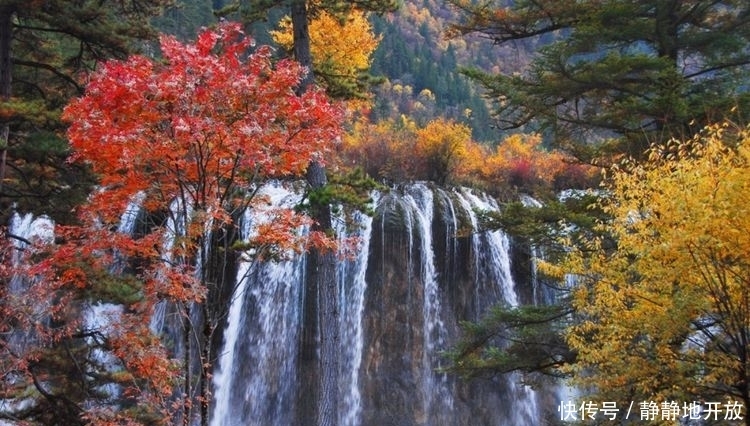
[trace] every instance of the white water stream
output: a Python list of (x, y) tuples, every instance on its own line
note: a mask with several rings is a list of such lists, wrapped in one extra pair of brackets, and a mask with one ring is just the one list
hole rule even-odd
[[(304, 255), (282, 262), (242, 264), (238, 275), (240, 282), (230, 309), (224, 345), (214, 378), (216, 392), (211, 426), (279, 425), (293, 424), (298, 382), (296, 367), (305, 263)], [(403, 211), (403, 220), (410, 253), (418, 254), (416, 258), (408, 258), (406, 263), (421, 280), (422, 309), (412, 314), (422, 316), (421, 370), (415, 376), (418, 380), (413, 397), (419, 399), (423, 412), (414, 424), (432, 425), (451, 415), (455, 402), (456, 380), (435, 371), (441, 364), (441, 351), (448, 349), (450, 331), (445, 321), (449, 314), (436, 263), (443, 260), (434, 252), (433, 229), (435, 222), (436, 196), (449, 209), (444, 215), (453, 234), (448, 235), (446, 244), (451, 251), (457, 250), (455, 233), (461, 216), (470, 220), (473, 230), (479, 227), (474, 209), (498, 209), (494, 202), (466, 190), (451, 192), (436, 192), (423, 183), (407, 187), (397, 203)], [(359, 226), (355, 233), (361, 239), (361, 247), (355, 257), (338, 263), (337, 277), (339, 288), (340, 335), (341, 343), (339, 382), (340, 395), (339, 424), (347, 426), (362, 426), (362, 409), (371, 396), (363, 393), (363, 385), (373, 378), (363, 376), (362, 363), (364, 348), (364, 334), (380, 332), (363, 328), (363, 316), (385, 314), (365, 311), (368, 284), (367, 280), (373, 219), (364, 215), (354, 217)], [(479, 307), (501, 302), (516, 307), (519, 303), (510, 269), (510, 242), (503, 233), (496, 231), (487, 233), (473, 233), (471, 237), (473, 267), (481, 276), (476, 280), (494, 283), (495, 289), (475, 289)], [(533, 425), (540, 421), (537, 397), (533, 390), (519, 382), (519, 377), (511, 376), (507, 381), (514, 417), (506, 424)], [(246, 217), (243, 233), (249, 235), (253, 217)], [(337, 230), (339, 235), (351, 235), (340, 225)], [(289, 194), (273, 198), (281, 204)], [(487, 294), (501, 295), (495, 303)]]
[[(443, 363), (441, 353), (456, 341), (456, 321), (475, 318), (455, 318), (455, 303), (447, 292), (455, 279), (475, 284), (467, 291), (478, 313), (495, 302), (518, 307), (519, 301), (511, 271), (510, 240), (501, 232), (477, 232), (479, 225), (475, 210), (494, 210), (499, 207), (493, 200), (465, 189), (444, 191), (419, 183), (408, 186), (399, 194), (385, 194), (374, 202), (401, 210), (404, 237), (408, 247), (404, 254), (410, 281), (408, 300), (387, 300), (387, 304), (411, 303), (411, 298), (418, 301), (403, 327), (419, 323), (420, 329), (412, 331), (415, 347), (403, 347), (403, 357), (414, 357), (415, 363), (408, 382), (387, 384), (404, 390), (421, 412), (402, 422), (411, 425), (438, 425), (455, 415), (452, 425), (471, 419), (470, 402), (459, 392), (460, 384), (455, 378), (435, 371)], [(223, 346), (219, 353), (213, 378), (212, 426), (283, 426), (295, 424), (299, 393), (298, 356), (306, 257), (300, 254), (281, 261), (261, 262), (248, 253), (238, 266), (237, 285), (229, 307)], [(373, 363), (386, 362), (377, 353), (378, 336), (386, 331), (367, 328), (365, 318), (389, 315), (367, 303), (372, 284), (368, 282), (368, 271), (383, 269), (372, 263), (372, 239), (379, 239), (378, 251), (391, 250), (384, 227), (379, 221), (378, 234), (373, 236), (373, 223), (383, 218), (356, 214), (352, 219), (358, 226), (349, 229), (342, 218), (336, 221), (337, 234), (343, 237), (358, 237), (359, 245), (355, 255), (337, 262), (337, 283), (339, 287), (340, 353), (338, 424), (345, 426), (366, 426), (363, 418), (379, 408), (372, 405), (374, 378), (367, 371), (383, 371), (387, 366), (372, 370)], [(541, 421), (537, 392), (520, 383), (519, 377), (511, 375), (506, 380), (501, 404), (511, 404), (512, 417), (499, 424), (534, 425)], [(52, 239), (51, 223), (47, 219), (16, 216), (11, 224), (10, 231), (23, 238)], [(293, 206), (301, 200), (299, 194), (280, 185), (268, 185), (261, 190), (273, 206)], [(92, 305), (86, 319), (89, 326), (104, 326), (103, 318), (118, 314), (111, 305)], [(256, 224), (265, 219), (261, 210), (246, 213), (240, 224), (242, 238), (247, 239), (253, 235)], [(136, 203), (122, 215), (119, 232), (133, 232), (138, 214)], [(154, 330), (162, 330), (165, 313), (161, 305), (151, 320)], [(175, 235), (179, 235), (184, 223), (174, 219), (168, 223)], [(459, 260), (464, 239), (471, 257)], [(471, 262), (466, 268), (446, 267), (446, 263)], [(439, 227), (444, 227), (444, 241), (434, 236)], [(446, 273), (454, 275), (468, 270), (472, 277), (440, 275)], [(8, 411), (10, 401), (0, 401), (0, 410)], [(163, 244), (168, 249), (175, 239), (167, 237)], [(385, 275), (379, 285), (390, 285), (389, 277)], [(10, 285), (20, 291), (24, 284), (15, 282)], [(446, 253), (436, 253), (436, 246), (443, 247)], [(397, 202), (384, 203), (387, 197)]]

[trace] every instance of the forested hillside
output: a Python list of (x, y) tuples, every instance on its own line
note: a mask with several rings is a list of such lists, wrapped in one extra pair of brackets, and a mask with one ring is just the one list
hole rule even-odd
[[(475, 67), (490, 72), (511, 71), (519, 69), (529, 63), (525, 48), (494, 46), (491, 40), (474, 36), (450, 37), (449, 24), (457, 20), (456, 9), (445, 2), (436, 0), (405, 0), (396, 12), (379, 15), (373, 14), (370, 18), (374, 31), (382, 40), (372, 59), (370, 73), (382, 82), (373, 88), (375, 102), (372, 112), (373, 120), (396, 119), (403, 114), (422, 125), (437, 117), (452, 119), (470, 126), (474, 140), (495, 143), (502, 137), (493, 124), (487, 99), (482, 98), (482, 90), (459, 72), (460, 67)], [(211, 11), (223, 9), (229, 2), (221, 0), (181, 0), (163, 16), (155, 19), (155, 25), (163, 31), (185, 39), (192, 37), (201, 26), (216, 22)], [(268, 32), (275, 28), (282, 14), (272, 13), (251, 25), (253, 37), (263, 43), (271, 42)]]
[(480, 54), (492, 49), (487, 44), (476, 41), (472, 47), (477, 54), (470, 52), (468, 43), (462, 39), (449, 40), (446, 35), (447, 25), (451, 18), (451, 11), (443, 2), (431, 1), (406, 1), (397, 13), (373, 18), (375, 32), (382, 35), (382, 41), (373, 58), (372, 74), (386, 77), (386, 82), (375, 89), (375, 100), (374, 115), (376, 119), (396, 118), (402, 114), (414, 118), (421, 126), (431, 119), (440, 116), (462, 122), (470, 126), (474, 140), (494, 141), (498, 137), (492, 127), (487, 104), (473, 84), (458, 72), (459, 66), (474, 65), (489, 69), (493, 67), (487, 56)]
[(477, 68), (490, 73), (518, 71), (528, 64), (530, 55), (525, 43), (519, 43), (514, 46), (496, 46), (490, 39), (476, 35), (458, 36), (452, 32), (450, 26), (458, 20), (457, 9), (445, 1), (433, 0), (405, 0), (398, 11), (386, 16), (373, 18), (374, 28), (382, 37), (381, 43), (373, 58), (372, 74), (387, 77), (387, 82), (376, 88), (375, 118), (394, 118), (402, 114), (413, 117), (420, 125), (435, 117), (443, 117), (467, 124), (472, 130), (472, 137), (478, 141), (496, 143), (508, 134), (502, 134), (497, 130), (490, 113), (491, 105), (482, 95), (484, 91), (458, 71), (462, 68)]

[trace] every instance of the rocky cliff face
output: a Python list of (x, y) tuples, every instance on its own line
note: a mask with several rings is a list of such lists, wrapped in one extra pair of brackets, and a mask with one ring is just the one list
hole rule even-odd
[[(531, 425), (540, 423), (539, 395), (518, 383), (515, 377), (487, 379), (468, 383), (438, 371), (443, 362), (441, 353), (457, 341), (460, 321), (478, 319), (487, 307), (498, 302), (515, 305), (533, 298), (528, 258), (521, 250), (513, 260), (509, 239), (500, 232), (478, 232), (474, 209), (495, 209), (493, 202), (467, 190), (443, 190), (421, 183), (393, 190), (379, 197), (374, 218), (360, 217), (359, 235), (363, 243), (359, 257), (340, 262), (338, 272), (340, 324), (339, 425)], [(234, 300), (224, 338), (225, 344), (215, 377), (214, 425), (272, 425), (305, 424), (303, 419), (292, 418), (304, 393), (296, 374), (301, 303), (309, 296), (300, 291), (305, 258), (282, 263), (240, 267), (242, 294)]]
[(363, 320), (365, 329), (363, 358), (360, 376), (363, 392), (361, 425), (533, 424), (538, 417), (534, 410), (536, 399), (534, 393), (503, 378), (467, 383), (435, 371), (442, 365), (441, 352), (457, 341), (460, 321), (477, 319), (493, 303), (517, 303), (516, 286), (511, 275), (508, 240), (500, 233), (477, 233), (473, 208), (497, 208), (492, 203), (466, 191), (448, 191), (417, 185), (401, 191), (394, 191), (382, 199), (374, 220), (366, 279), (367, 285)]

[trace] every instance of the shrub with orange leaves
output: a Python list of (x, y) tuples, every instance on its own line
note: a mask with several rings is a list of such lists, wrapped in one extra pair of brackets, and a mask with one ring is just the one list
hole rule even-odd
[(420, 128), (414, 121), (402, 117), (400, 121), (384, 121), (374, 124), (361, 118), (344, 137), (341, 152), (344, 164), (361, 167), (369, 174), (377, 179), (392, 182), (400, 182), (410, 180), (430, 180), (442, 185), (449, 184), (470, 186), (483, 189), (497, 194), (521, 191), (530, 193), (549, 192), (571, 188), (580, 188), (595, 185), (598, 173), (595, 168), (580, 163), (558, 151), (549, 151), (543, 148), (541, 137), (537, 135), (513, 135), (501, 142), (493, 153), (487, 146), (473, 141), (468, 126), (448, 120), (437, 119)]
[(428, 180), (434, 181), (440, 185), (444, 185), (452, 181), (456, 172), (469, 156), (469, 146), (475, 143), (471, 140), (471, 131), (468, 126), (447, 120), (439, 119), (430, 122), (423, 128), (417, 131), (416, 155), (421, 161), (419, 175), (423, 176)]
[(416, 174), (418, 161), (415, 152), (416, 134), (417, 128), (414, 122), (402, 116), (400, 121), (384, 121), (374, 124), (363, 118), (354, 123), (351, 130), (344, 136), (340, 154), (344, 167), (361, 167), (367, 174), (380, 181), (393, 182), (401, 182), (417, 178)]
[(496, 149), (495, 153), (488, 158), (481, 171), (487, 180), (504, 183), (510, 188), (531, 193), (580, 187), (592, 185), (596, 178), (597, 172), (593, 167), (580, 164), (570, 157), (559, 151), (550, 151), (542, 148), (542, 138), (538, 135), (529, 135), (515, 134), (502, 141)]

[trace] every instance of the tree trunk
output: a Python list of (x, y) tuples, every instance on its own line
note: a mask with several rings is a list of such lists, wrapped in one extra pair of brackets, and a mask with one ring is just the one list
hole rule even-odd
[(190, 426), (191, 422), (191, 394), (193, 385), (192, 382), (191, 359), (191, 333), (192, 335), (190, 316), (190, 303), (183, 303), (184, 326), (183, 335), (184, 352), (183, 357), (183, 365), (184, 383), (182, 407), (182, 426)]
[[(320, 371), (318, 347), (320, 340), (320, 335), (318, 301), (318, 286), (317, 267), (319, 263), (317, 252), (310, 252), (307, 259), (307, 270), (305, 276), (305, 288), (303, 293), (301, 326), (298, 359), (297, 363), (298, 375), (300, 381), (298, 391), (297, 424), (304, 424), (313, 419), (317, 422), (321, 389), (319, 385), (320, 381)], [(294, 36), (294, 56), (297, 61), (307, 68), (307, 74), (297, 89), (297, 93), (303, 93), (312, 83), (312, 57), (310, 51), (310, 36), (307, 24), (307, 7), (304, 0), (294, 0), (291, 5), (292, 29)]]
[(212, 373), (213, 363), (211, 351), (212, 327), (209, 318), (209, 314), (208, 302), (204, 301), (201, 305), (202, 309), (203, 325), (201, 356), (201, 365), (200, 369), (201, 373), (200, 392), (200, 422), (201, 426), (208, 426), (210, 419), (210, 414), (209, 410), (212, 396), (209, 379)]
[(338, 421), (337, 412), (339, 396), (338, 381), (339, 361), (338, 357), (339, 345), (339, 316), (337, 303), (338, 299), (338, 285), (335, 274), (336, 270), (336, 263), (335, 254), (330, 251), (318, 254), (317, 275), (316, 280), (320, 290), (319, 298), (320, 312), (321, 344), (321, 390), (318, 417), (318, 426), (336, 426)]
[[(0, 99), (4, 102), (8, 101), (11, 96), (12, 68), (11, 43), (12, 43), (12, 21), (15, 10), (11, 5), (0, 8)], [(9, 139), (9, 124), (5, 122), (1, 124), (0, 133), (0, 197), (2, 197), (6, 172), (7, 154)]]
[[(307, 263), (298, 368), (300, 373), (298, 418), (300, 424), (309, 423), (309, 419), (315, 419), (316, 426), (333, 426), (337, 424), (338, 390), (338, 372), (339, 368), (338, 349), (338, 323), (337, 290), (335, 253), (328, 251), (321, 251), (313, 248), (309, 254)], [(308, 25), (308, 16), (306, 0), (292, 0), (291, 13), (293, 29), (295, 59), (309, 71), (297, 89), (297, 93), (304, 93), (314, 80)], [(313, 231), (329, 232), (332, 227), (329, 205), (313, 204), (310, 210), (315, 223)], [(312, 190), (320, 189), (327, 184), (325, 169), (318, 161), (312, 161), (307, 170), (307, 181)]]
[(293, 53), (295, 60), (303, 66), (307, 68), (307, 73), (297, 88), (297, 93), (304, 93), (314, 80), (313, 68), (309, 34), (307, 5), (305, 0), (293, 0), (291, 4), (291, 15), (293, 30)]
[[(316, 299), (306, 301), (305, 307), (315, 305), (317, 309), (317, 317), (313, 326), (319, 340), (319, 359), (316, 363), (318, 385), (316, 412), (316, 426), (336, 426), (338, 421), (337, 412), (339, 396), (338, 382), (339, 360), (339, 333), (338, 288), (336, 277), (336, 262), (335, 253), (329, 250), (320, 250), (313, 248), (308, 256), (306, 280), (306, 296), (317, 295)], [(316, 204), (311, 206), (312, 215), (316, 222), (312, 227), (313, 231), (329, 232), (332, 227), (329, 205)], [(324, 168), (318, 162), (313, 162), (308, 166), (307, 177), (308, 184), (314, 189), (322, 188), (327, 182)], [(313, 315), (305, 318), (312, 321)], [(303, 328), (308, 324), (303, 324)]]

